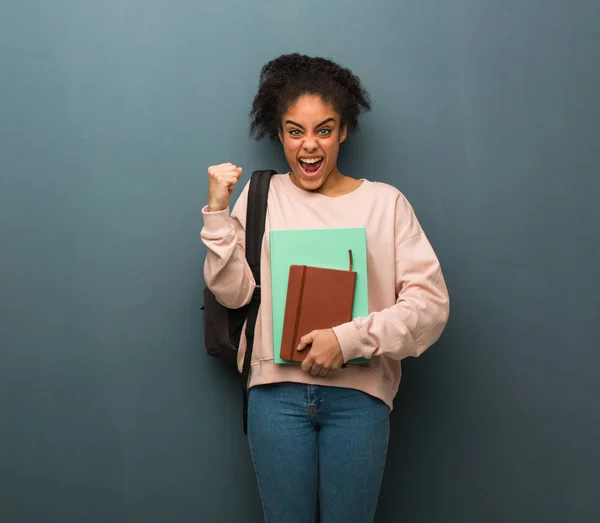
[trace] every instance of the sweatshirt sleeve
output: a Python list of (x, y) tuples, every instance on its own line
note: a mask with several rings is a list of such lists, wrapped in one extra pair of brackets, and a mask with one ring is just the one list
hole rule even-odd
[(207, 247), (207, 253), (204, 265), (204, 276), (207, 286), (215, 296), (220, 303), (229, 308), (234, 309), (240, 308), (250, 302), (256, 284), (250, 268), (245, 257), (245, 224), (248, 189), (247, 183), (230, 214), (229, 208), (219, 212), (208, 212), (206, 206), (202, 210), (204, 225), (201, 231), (201, 239)]
[(417, 357), (438, 340), (448, 320), (449, 314), (449, 297), (439, 262), (408, 201), (400, 194), (396, 203), (395, 220), (395, 257), (396, 303), (389, 308), (360, 317), (333, 329), (338, 339), (345, 361), (360, 357), (371, 358), (375, 356), (384, 355), (399, 361), (409, 356)]

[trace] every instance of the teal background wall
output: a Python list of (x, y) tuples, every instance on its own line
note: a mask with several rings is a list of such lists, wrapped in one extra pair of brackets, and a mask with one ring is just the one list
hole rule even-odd
[(247, 116), (261, 65), (279, 53), (296, 51), (330, 57), (354, 69), (372, 93), (373, 110), (344, 148), (340, 167), (346, 174), (394, 183), (410, 198), (442, 262), (452, 297), (452, 319), (441, 341), (419, 360), (406, 362), (404, 383), (396, 403), (389, 460), (377, 521), (415, 523), (596, 522), (600, 520), (600, 299), (599, 197), (600, 193), (600, 3), (594, 0), (316, 1), (146, 1), (4, 0), (0, 5), (0, 520), (5, 523), (259, 522), (261, 513), (246, 442), (241, 430), (239, 393), (235, 378), (205, 356), (202, 344), (202, 281), (201, 208), (207, 200), (206, 167), (229, 160), (247, 169), (286, 167), (278, 147), (249, 140)]

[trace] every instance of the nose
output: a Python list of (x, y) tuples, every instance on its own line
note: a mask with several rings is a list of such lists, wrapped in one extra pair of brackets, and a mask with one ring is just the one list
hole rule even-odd
[(304, 149), (308, 152), (312, 152), (316, 150), (318, 146), (317, 142), (314, 137), (307, 136), (304, 141), (303, 146)]

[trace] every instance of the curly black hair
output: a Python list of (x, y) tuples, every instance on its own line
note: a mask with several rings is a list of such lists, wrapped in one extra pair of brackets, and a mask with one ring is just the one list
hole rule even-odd
[(369, 94), (361, 85), (359, 78), (349, 70), (328, 59), (303, 55), (295, 53), (280, 56), (267, 63), (261, 70), (258, 91), (252, 103), (250, 134), (255, 136), (256, 140), (260, 140), (267, 135), (273, 140), (277, 140), (281, 126), (281, 119), (288, 107), (304, 94), (318, 95), (326, 102), (332, 103), (341, 118), (341, 125), (347, 125), (348, 131), (354, 131), (358, 126), (358, 117), (363, 112), (369, 111), (371, 107)]

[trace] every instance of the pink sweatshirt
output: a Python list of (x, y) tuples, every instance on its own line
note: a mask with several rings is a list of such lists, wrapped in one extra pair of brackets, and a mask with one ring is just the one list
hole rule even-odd
[[(361, 390), (384, 401), (391, 409), (401, 378), (401, 359), (410, 356), (417, 357), (438, 340), (447, 322), (449, 313), (449, 297), (439, 262), (408, 201), (399, 191), (390, 185), (365, 180), (359, 188), (348, 194), (333, 198), (299, 189), (287, 174), (273, 176), (269, 192), (267, 216), (261, 258), (261, 304), (257, 321), (249, 387), (282, 381), (343, 387)], [(273, 338), (269, 230), (275, 229), (344, 228), (365, 226), (367, 234), (369, 315), (334, 328), (345, 361), (361, 356), (371, 359), (369, 365), (349, 365), (324, 377), (313, 377), (295, 364), (276, 364), (273, 360), (274, 349)], [(230, 308), (241, 307), (249, 302), (256, 284), (244, 255), (245, 219), (249, 184), (246, 184), (230, 215), (229, 209), (212, 213), (203, 208), (204, 226), (200, 235), (208, 249), (204, 270), (207, 285), (221, 303)], [(242, 338), (238, 362), (240, 366), (245, 352), (245, 340)]]

